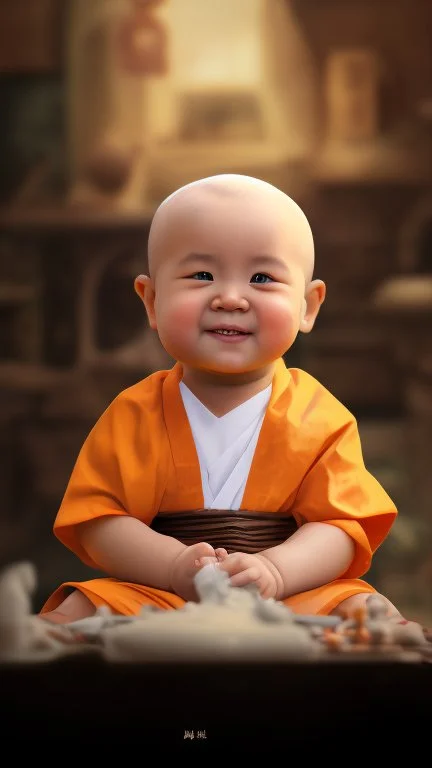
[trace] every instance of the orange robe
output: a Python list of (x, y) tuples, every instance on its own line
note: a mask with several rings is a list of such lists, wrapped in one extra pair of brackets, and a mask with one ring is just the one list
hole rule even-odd
[[(356, 421), (350, 412), (314, 378), (301, 369), (287, 369), (281, 358), (276, 364), (271, 396), (260, 433), (240, 509), (263, 513), (293, 516), (298, 525), (313, 521), (323, 522), (343, 529), (355, 541), (355, 556), (343, 577), (325, 585), (287, 598), (284, 602), (298, 613), (327, 614), (344, 599), (357, 593), (376, 591), (360, 577), (368, 571), (373, 553), (387, 536), (397, 513), (390, 498), (364, 465)], [(55, 535), (87, 565), (98, 568), (80, 543), (79, 524), (106, 515), (132, 515), (150, 526), (155, 515), (203, 509), (203, 497), (200, 469), (194, 441), (179, 389), (183, 367), (178, 363), (170, 370), (158, 371), (120, 394), (100, 417), (82, 447), (54, 524)], [(72, 588), (80, 589), (95, 606), (108, 605), (114, 613), (132, 615), (148, 604), (166, 608), (180, 608), (185, 602), (175, 594), (158, 589), (108, 578), (97, 578), (83, 582), (66, 582), (53, 593), (42, 608), (42, 612), (56, 608)]]

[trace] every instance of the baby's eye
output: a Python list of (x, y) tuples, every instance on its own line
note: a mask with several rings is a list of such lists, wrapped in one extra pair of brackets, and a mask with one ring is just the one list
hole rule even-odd
[(211, 273), (205, 271), (202, 271), (195, 273), (189, 277), (197, 280), (212, 281), (213, 281), (213, 277)]
[(261, 283), (259, 284), (266, 283), (272, 281), (273, 283), (273, 278), (266, 274), (262, 273), (256, 273), (251, 279), (251, 283)]

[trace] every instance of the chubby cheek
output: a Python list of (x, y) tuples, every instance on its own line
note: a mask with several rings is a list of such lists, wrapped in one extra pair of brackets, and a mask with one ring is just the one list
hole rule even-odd
[(292, 344), (298, 331), (299, 321), (298, 315), (300, 311), (297, 311), (289, 304), (285, 301), (277, 301), (260, 308), (259, 317), (259, 324), (262, 340), (271, 348), (280, 348), (285, 350)]
[(171, 346), (181, 346), (186, 343), (192, 334), (196, 335), (198, 333), (202, 310), (201, 304), (192, 295), (187, 298), (183, 297), (178, 297), (174, 300), (168, 301), (161, 306), (156, 308), (157, 328), (162, 343)]

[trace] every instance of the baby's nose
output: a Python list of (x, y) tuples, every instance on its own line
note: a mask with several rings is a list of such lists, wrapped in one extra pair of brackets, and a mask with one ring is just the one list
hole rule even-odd
[(212, 309), (223, 309), (227, 311), (233, 311), (238, 309), (244, 311), (246, 311), (249, 307), (249, 303), (246, 297), (239, 291), (231, 287), (232, 288), (221, 289), (212, 301)]

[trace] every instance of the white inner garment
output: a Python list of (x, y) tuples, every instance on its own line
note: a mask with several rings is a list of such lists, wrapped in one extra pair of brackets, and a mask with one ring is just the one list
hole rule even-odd
[(241, 504), (253, 457), (271, 393), (271, 384), (265, 389), (221, 417), (216, 416), (206, 408), (184, 383), (180, 382), (180, 391), (191, 428), (197, 451), (200, 466), (205, 508), (238, 510)]

